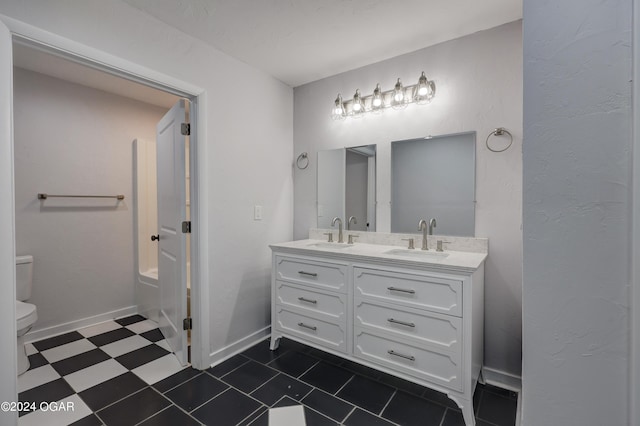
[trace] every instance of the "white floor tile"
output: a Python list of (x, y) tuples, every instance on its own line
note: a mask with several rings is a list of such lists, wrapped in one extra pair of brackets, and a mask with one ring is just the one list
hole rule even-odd
[(109, 344), (100, 347), (101, 351), (102, 350), (112, 357), (114, 358), (116, 357), (143, 347), (152, 344), (150, 341), (138, 335), (134, 335), (124, 339), (119, 340)]
[(80, 392), (91, 387), (127, 372), (128, 370), (116, 361), (110, 358), (109, 360), (105, 361), (64, 376), (64, 378), (76, 392)]
[(85, 404), (76, 393), (53, 404), (49, 404), (47, 411), (38, 410), (20, 417), (18, 423), (19, 426), (40, 426), (44, 425), (51, 426), (65, 426), (77, 421), (91, 414), (92, 410)]
[(34, 354), (38, 352), (38, 350), (30, 343), (26, 343), (28, 344), (25, 344), (26, 355), (29, 356)]
[(51, 365), (45, 365), (34, 369), (29, 370), (20, 376), (18, 376), (18, 393), (41, 385), (57, 379), (61, 377), (53, 368)]
[(40, 352), (50, 363), (52, 363), (95, 349), (97, 347), (87, 339), (81, 339)]
[(174, 374), (183, 369), (174, 354), (172, 353), (165, 356), (143, 365), (132, 370), (131, 372), (135, 374), (148, 384), (153, 384)]
[(151, 320), (146, 320), (138, 322), (126, 326), (128, 329), (138, 334), (157, 328), (158, 328), (158, 324), (155, 322)]
[(169, 345), (167, 341), (163, 339), (163, 340), (156, 342), (157, 345), (161, 347), (170, 352), (172, 352), (172, 350)]
[(268, 420), (268, 426), (305, 426), (306, 424), (303, 405), (298, 405), (296, 406), (282, 407), (269, 409)]
[(85, 337), (90, 337), (123, 327), (115, 321), (110, 320), (91, 326), (79, 330), (77, 331)]

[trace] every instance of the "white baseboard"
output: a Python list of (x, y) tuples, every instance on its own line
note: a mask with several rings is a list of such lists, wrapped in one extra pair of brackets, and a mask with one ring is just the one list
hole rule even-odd
[(490, 368), (485, 366), (482, 370), (483, 377), (486, 383), (498, 387), (520, 393), (522, 385), (521, 377), (508, 373), (498, 370)]
[(240, 353), (263, 340), (270, 335), (272, 327), (268, 326), (263, 329), (257, 331), (249, 335), (216, 351), (209, 354), (209, 366), (214, 366), (230, 358), (235, 355)]
[(37, 330), (31, 331), (25, 335), (25, 343), (37, 341), (73, 331), (86, 327), (110, 320), (138, 313), (137, 306), (131, 306), (129, 307), (120, 309), (89, 317)]

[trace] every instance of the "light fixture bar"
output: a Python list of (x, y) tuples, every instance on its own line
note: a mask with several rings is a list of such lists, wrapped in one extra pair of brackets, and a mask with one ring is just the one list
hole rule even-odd
[(331, 116), (337, 120), (365, 115), (371, 112), (381, 112), (388, 108), (401, 109), (405, 108), (410, 104), (425, 104), (430, 102), (435, 95), (436, 87), (435, 82), (428, 80), (424, 72), (422, 72), (417, 84), (404, 86), (399, 78), (396, 82), (393, 89), (385, 91), (381, 91), (379, 83), (370, 95), (363, 96), (358, 89), (352, 99), (343, 100), (339, 93), (333, 105)]

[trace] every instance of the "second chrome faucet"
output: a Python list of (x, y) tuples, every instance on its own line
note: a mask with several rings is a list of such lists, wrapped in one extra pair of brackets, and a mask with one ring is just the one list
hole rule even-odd
[(427, 236), (433, 234), (433, 230), (436, 226), (436, 218), (431, 218), (428, 224), (425, 219), (421, 219), (418, 226), (418, 231), (423, 231), (422, 250), (428, 250), (428, 243)]
[(338, 222), (339, 226), (338, 241), (338, 243), (342, 243), (344, 242), (343, 235), (342, 222), (341, 218), (337, 217), (333, 217), (335, 218), (332, 221), (331, 226), (334, 227), (336, 222)]

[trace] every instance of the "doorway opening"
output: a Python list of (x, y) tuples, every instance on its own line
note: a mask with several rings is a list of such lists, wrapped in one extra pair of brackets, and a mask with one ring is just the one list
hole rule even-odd
[[(87, 60), (14, 36), (14, 66), (61, 80), (164, 108), (166, 112), (172, 107), (167, 103), (184, 102), (185, 98), (193, 101), (192, 109), (198, 108), (196, 96), (176, 91), (166, 91), (156, 85), (148, 85), (121, 72), (117, 72), (103, 65), (89, 64)], [(153, 268), (150, 262), (153, 255), (149, 254), (146, 258), (146, 269), (142, 271), (138, 250), (134, 250), (135, 259), (131, 277), (135, 292), (135, 302), (138, 312), (151, 319), (155, 308), (156, 321), (160, 321), (161, 302), (155, 303), (156, 298), (151, 294), (149, 282), (141, 283), (140, 276), (153, 276)], [(104, 212), (116, 212), (124, 208), (129, 210), (132, 219), (139, 214), (134, 202), (141, 195), (130, 181), (129, 187), (122, 191), (134, 194), (131, 198), (127, 197), (123, 202), (114, 206), (105, 206), (98, 204), (53, 204), (40, 201), (39, 213), (53, 215), (68, 212), (93, 214), (97, 211)], [(186, 254), (181, 260), (180, 268), (186, 278), (178, 280), (170, 277), (185, 301), (190, 300), (190, 278), (196, 275), (190, 272), (197, 269), (197, 243), (186, 233), (183, 241)], [(191, 190), (196, 183), (186, 171), (182, 178), (182, 186), (185, 198), (191, 192), (194, 197), (188, 197), (189, 207), (185, 202), (182, 206), (181, 222), (191, 222), (191, 203), (197, 203), (196, 192)], [(181, 158), (183, 169), (188, 171), (195, 168), (189, 163), (188, 144), (195, 146), (195, 136), (186, 136), (185, 141), (184, 153)], [(185, 302), (185, 306), (177, 306), (173, 313), (176, 318), (183, 316), (187, 319), (191, 309)], [(44, 338), (47, 332), (54, 334), (63, 329), (50, 326), (48, 330), (42, 330), (39, 336)], [(190, 330), (182, 330), (182, 318), (179, 322), (180, 329), (175, 331), (185, 335), (185, 342), (189, 338)], [(129, 236), (131, 244), (135, 245), (140, 232), (132, 232)], [(74, 195), (74, 187), (65, 188), (61, 187), (60, 192)], [(199, 353), (200, 340), (194, 335), (193, 344)], [(98, 322), (109, 312), (96, 312)], [(88, 161), (98, 161), (101, 154), (96, 153), (96, 158), (91, 159), (89, 151)], [(95, 176), (86, 176), (77, 178), (93, 181)], [(156, 270), (156, 280), (162, 280), (162, 273)], [(146, 233), (146, 239), (150, 241), (153, 233)], [(16, 216), (20, 216), (19, 206), (16, 204)], [(188, 350), (184, 354), (184, 361), (192, 361), (187, 358)], [(148, 202), (152, 194), (143, 194)], [(129, 164), (129, 173), (133, 168), (133, 160)], [(195, 119), (190, 124), (191, 128), (195, 129)], [(74, 125), (69, 124), (69, 131), (73, 132)], [(87, 326), (86, 319), (81, 319), (82, 325)], [(30, 249), (17, 247), (18, 252)], [(190, 261), (190, 254), (194, 254), (194, 261)], [(107, 132), (110, 129), (95, 129)], [(107, 225), (96, 223), (98, 227)], [(119, 265), (109, 265), (117, 269)], [(37, 332), (32, 340), (37, 340)], [(129, 153), (133, 151), (129, 144)], [(52, 193), (51, 189), (43, 189)], [(16, 230), (19, 231), (17, 220)], [(96, 177), (95, 183), (100, 183)], [(16, 144), (20, 143), (16, 137)], [(126, 142), (132, 144), (131, 139)], [(51, 180), (47, 185), (55, 182)], [(82, 296), (78, 301), (82, 303)]]

